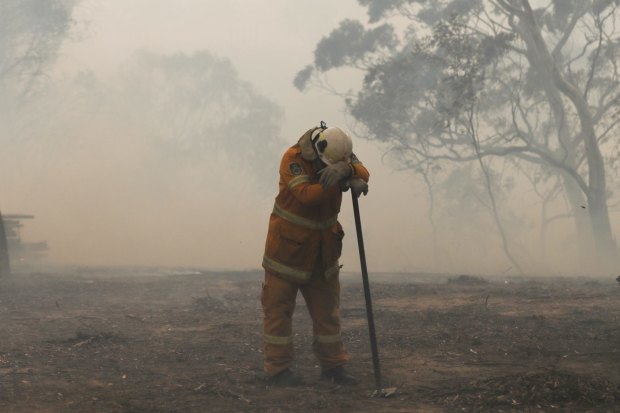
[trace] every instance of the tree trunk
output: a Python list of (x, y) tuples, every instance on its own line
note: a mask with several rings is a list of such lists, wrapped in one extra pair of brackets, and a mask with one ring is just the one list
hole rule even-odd
[(600, 260), (598, 267), (605, 272), (610, 272), (615, 273), (618, 267), (619, 261), (617, 245), (612, 235), (608, 212), (608, 208), (606, 202), (606, 198), (595, 192), (589, 195), (588, 209), (597, 251), (596, 257)]
[(523, 13), (520, 19), (523, 31), (522, 35), (531, 54), (532, 63), (540, 70), (550, 75), (554, 85), (573, 105), (579, 118), (588, 168), (588, 182), (586, 194), (588, 202), (587, 206), (596, 248), (596, 259), (599, 265), (597, 269), (607, 272), (613, 270), (619, 262), (618, 250), (612, 234), (608, 211), (607, 201), (605, 167), (595, 131), (591, 112), (587, 101), (577, 87), (565, 79), (562, 75), (549, 51), (534, 17), (534, 14), (528, 0), (521, 0), (523, 7)]
[(575, 107), (579, 117), (584, 143), (588, 168), (588, 191), (586, 195), (588, 200), (588, 209), (599, 262), (604, 272), (613, 271), (619, 262), (617, 246), (612, 234), (608, 211), (605, 168), (604, 161), (595, 132), (592, 115), (583, 95), (571, 84), (562, 77), (558, 70), (554, 66), (554, 76), (557, 86), (571, 101)]
[(589, 215), (589, 211), (586, 210), (588, 203), (584, 196), (583, 192), (575, 182), (572, 177), (564, 175), (563, 184), (568, 200), (574, 220), (577, 242), (578, 252), (580, 260), (580, 270), (585, 270), (595, 264), (594, 241), (591, 221)]
[(428, 217), (431, 227), (432, 231), (433, 249), (433, 268), (437, 268), (439, 250), (436, 224), (434, 218), (435, 200), (432, 183), (429, 174), (430, 174), (429, 169), (431, 169), (427, 166), (426, 170), (421, 172), (422, 175), (427, 188), (429, 199)]
[(0, 211), (0, 277), (5, 277), (10, 275), (10, 263), (8, 251), (8, 243), (2, 215)]

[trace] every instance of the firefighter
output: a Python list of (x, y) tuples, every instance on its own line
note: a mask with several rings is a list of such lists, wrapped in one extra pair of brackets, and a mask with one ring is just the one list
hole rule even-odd
[(298, 142), (284, 153), (280, 166), (279, 192), (270, 216), (263, 263), (265, 274), (261, 298), (264, 315), (264, 371), (267, 382), (278, 385), (298, 385), (303, 383), (301, 377), (292, 371), (293, 351), (292, 320), (298, 289), (303, 296), (313, 323), (313, 351), (321, 366), (321, 378), (349, 386), (357, 381), (343, 368), (349, 357), (342, 341), (340, 327), (340, 305), (339, 261), (344, 233), (337, 217), (340, 210), (343, 191), (350, 189), (357, 198), (362, 193), (367, 194), (369, 174), (367, 170), (352, 152), (352, 141), (349, 135), (338, 127), (328, 127), (321, 121), (321, 126), (312, 128), (302, 135)]

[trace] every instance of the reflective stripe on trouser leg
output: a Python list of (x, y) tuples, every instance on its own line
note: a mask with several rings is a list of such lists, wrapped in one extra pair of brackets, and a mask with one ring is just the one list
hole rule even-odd
[(338, 276), (327, 280), (321, 272), (315, 272), (309, 283), (300, 287), (313, 322), (314, 339), (313, 344), (313, 350), (323, 369), (327, 369), (343, 365), (349, 358), (341, 338), (340, 325), (340, 309), (339, 305), (340, 287)]
[(280, 278), (266, 271), (262, 291), (261, 299), (264, 315), (264, 371), (269, 375), (274, 375), (290, 366), (294, 358), (292, 332), (292, 318), (295, 307), (295, 301), (298, 287), (294, 284)]

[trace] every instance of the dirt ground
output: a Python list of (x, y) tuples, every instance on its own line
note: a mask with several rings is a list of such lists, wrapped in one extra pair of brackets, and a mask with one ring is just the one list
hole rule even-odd
[(59, 272), (20, 274), (0, 282), (0, 412), (108, 412), (112, 413), (207, 412), (596, 412), (620, 412), (620, 286), (613, 278), (596, 280), (584, 278), (491, 278), (408, 275), (370, 275), (384, 386), (398, 389), (390, 398), (371, 398), (375, 385), (370, 352), (362, 286), (357, 275), (343, 275), (342, 311), (344, 339), (352, 357), (348, 369), (362, 381), (357, 387), (340, 387), (318, 380), (319, 369), (311, 352), (311, 325), (301, 297), (295, 316), (296, 369), (308, 383), (300, 388), (267, 387), (257, 376), (262, 362), (261, 345), (260, 272), (234, 273), (179, 272), (151, 269), (82, 269)]

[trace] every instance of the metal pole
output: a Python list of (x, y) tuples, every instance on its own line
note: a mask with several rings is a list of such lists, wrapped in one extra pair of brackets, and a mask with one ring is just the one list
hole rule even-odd
[(380, 364), (375, 329), (369, 281), (366, 263), (365, 253), (362, 230), (359, 208), (358, 200), (351, 189), (357, 237), (362, 275), (363, 282), (367, 316), (372, 356), (374, 373), (376, 384), (376, 388), (379, 394), (382, 390)]

